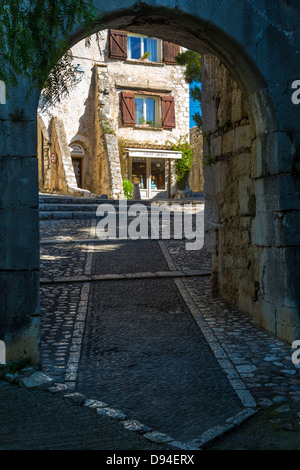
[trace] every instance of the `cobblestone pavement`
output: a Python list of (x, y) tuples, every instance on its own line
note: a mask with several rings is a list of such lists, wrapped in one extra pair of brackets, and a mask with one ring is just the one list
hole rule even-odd
[[(0, 407), (0, 450), (101, 450), (105, 451), (116, 450), (143, 450), (153, 451), (157, 450), (158, 446), (148, 441), (142, 436), (127, 430), (118, 422), (98, 415), (86, 407), (76, 405), (69, 400), (61, 396), (53, 395), (48, 391), (38, 390), (28, 390), (0, 381), (0, 389), (1, 403), (6, 405)], [(168, 449), (168, 445), (159, 445), (160, 450)], [(100, 463), (101, 455), (97, 457)]]
[[(196, 269), (207, 273), (210, 268), (210, 259), (205, 249), (198, 251), (185, 251), (185, 240), (136, 241), (124, 240), (100, 242), (95, 238), (95, 221), (51, 221), (41, 221), (41, 267), (42, 275), (41, 296), (42, 318), (41, 357), (43, 370), (72, 389), (125, 411), (127, 415), (175, 438), (201, 446), (206, 437), (221, 434), (232, 427), (232, 418), (242, 411), (260, 409), (286, 400), (293, 404), (300, 402), (299, 369), (291, 363), (291, 347), (252, 325), (250, 317), (222, 300), (211, 295), (209, 276), (180, 276), (175, 279), (167, 279), (166, 272), (193, 273)], [(63, 276), (67, 279), (85, 274), (92, 278), (100, 273), (110, 275), (104, 282), (50, 283)], [(141, 279), (138, 274), (148, 272), (155, 274), (157, 279)], [(126, 280), (115, 280), (114, 276), (121, 273), (128, 274)], [(138, 277), (130, 281), (130, 274)]]

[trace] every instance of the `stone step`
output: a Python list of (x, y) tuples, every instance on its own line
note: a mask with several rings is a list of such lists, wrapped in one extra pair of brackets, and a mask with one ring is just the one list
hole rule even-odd
[[(99, 205), (104, 204), (109, 204), (114, 206), (116, 210), (116, 214), (118, 216), (119, 200), (113, 200), (109, 199), (105, 196), (85, 197), (79, 197), (59, 195), (47, 195), (41, 194), (39, 197), (39, 202), (40, 220), (58, 219), (88, 219), (96, 217), (96, 212)], [(198, 204), (203, 204), (203, 201), (199, 200), (182, 200), (164, 201), (156, 201), (156, 202), (145, 200), (142, 201), (132, 200), (127, 201), (127, 205), (130, 206), (137, 203), (141, 203), (145, 206), (151, 206), (151, 204), (162, 203), (175, 203), (184, 204), (188, 202), (192, 202)]]
[(40, 212), (78, 212), (76, 211), (85, 212), (96, 212), (97, 208), (98, 208), (99, 204), (87, 204), (89, 205), (83, 204), (54, 204), (50, 203), (52, 204), (40, 204), (39, 207)]
[(39, 196), (39, 203), (42, 204), (76, 204), (91, 205), (103, 203), (107, 203), (108, 199), (103, 197), (89, 198), (84, 197), (62, 196)]
[(79, 211), (69, 212), (71, 211), (66, 212), (60, 211), (56, 212), (46, 211), (41, 211), (40, 210), (39, 215), (40, 220), (61, 219), (91, 219), (96, 217), (96, 212), (89, 211), (83, 212)]

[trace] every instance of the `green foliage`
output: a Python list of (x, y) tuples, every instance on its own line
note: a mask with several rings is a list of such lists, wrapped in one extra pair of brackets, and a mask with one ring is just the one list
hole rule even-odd
[(103, 129), (104, 134), (115, 134), (115, 132), (110, 125), (107, 119), (103, 119), (102, 123)]
[(191, 83), (195, 81), (200, 83), (202, 79), (201, 60), (201, 55), (196, 52), (189, 50), (179, 54), (176, 58), (176, 62), (180, 65), (186, 67), (185, 72), (185, 79), (187, 83)]
[(32, 362), (31, 358), (27, 357), (18, 361), (12, 362), (5, 365), (0, 365), (0, 379), (4, 377), (7, 374), (13, 374), (21, 372), (21, 371), (27, 367), (31, 366)]
[(140, 117), (142, 118), (139, 118), (139, 125), (144, 126), (147, 124), (150, 127), (155, 127), (155, 128), (157, 127), (154, 119), (152, 120), (146, 121), (144, 117)]
[(193, 89), (191, 91), (191, 96), (194, 101), (197, 101), (201, 103), (202, 99), (202, 93), (201, 88), (197, 85), (195, 85)]
[(99, 13), (93, 5), (93, 0), (0, 0), (0, 80), (5, 82), (8, 91), (17, 86), (20, 79), (28, 79), (30, 87), (28, 95), (35, 89), (44, 90), (44, 103), (52, 104), (58, 101), (64, 93), (68, 93), (68, 89), (75, 81), (74, 71), (77, 65), (73, 65), (72, 54), (68, 50), (70, 46), (69, 37), (75, 26), (79, 24), (91, 33), (93, 28), (100, 24)]
[(177, 143), (172, 145), (173, 150), (182, 152), (182, 158), (175, 161), (175, 166), (176, 181), (179, 189), (184, 190), (186, 186), (190, 172), (192, 164), (194, 151), (192, 147), (188, 142), (188, 138), (186, 134), (186, 136), (180, 136), (180, 137)]
[(222, 121), (221, 126), (224, 130), (226, 132), (227, 132), (231, 125), (231, 121), (228, 119), (226, 119)]
[(217, 161), (217, 157), (216, 155), (212, 155), (211, 144), (211, 137), (212, 133), (213, 132), (209, 131), (205, 133), (203, 133), (203, 139), (207, 146), (207, 155), (204, 156), (204, 164), (205, 166), (209, 166), (216, 163)]
[[(196, 52), (188, 50), (178, 55), (176, 58), (177, 63), (182, 66), (185, 66), (185, 72), (184, 74), (186, 82), (190, 84), (194, 82), (201, 82), (202, 80), (201, 55)], [(193, 100), (197, 103), (201, 104), (202, 100), (202, 93), (200, 87), (196, 84), (191, 91), (191, 96)], [(202, 129), (202, 125), (203, 123), (201, 115), (198, 111), (193, 116), (194, 121), (199, 129)]]
[(203, 121), (201, 114), (198, 112), (196, 112), (193, 116), (193, 118), (196, 124), (199, 129), (202, 129)]
[(127, 179), (124, 179), (123, 182), (123, 186), (124, 194), (127, 200), (128, 199), (132, 199), (133, 191), (133, 185), (131, 181)]
[(149, 59), (151, 55), (151, 53), (147, 51), (143, 54), (142, 59)]

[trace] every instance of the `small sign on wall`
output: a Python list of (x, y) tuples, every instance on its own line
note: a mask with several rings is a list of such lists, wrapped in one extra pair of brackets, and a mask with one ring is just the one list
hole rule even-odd
[(57, 156), (56, 152), (52, 152), (51, 155), (50, 159), (52, 164), (55, 164), (57, 161)]
[(83, 147), (79, 144), (71, 144), (71, 155), (74, 156), (83, 156), (85, 155), (85, 151)]

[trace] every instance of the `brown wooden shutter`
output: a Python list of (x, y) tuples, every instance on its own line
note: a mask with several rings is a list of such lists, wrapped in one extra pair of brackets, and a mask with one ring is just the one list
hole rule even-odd
[(110, 41), (110, 58), (125, 59), (127, 59), (127, 31), (110, 30), (110, 35), (109, 33)]
[(177, 64), (175, 58), (180, 52), (180, 46), (172, 43), (171, 42), (163, 41), (163, 61), (168, 64)]
[(134, 93), (126, 92), (122, 92), (121, 95), (121, 103), (122, 115), (123, 125), (132, 126), (136, 125), (135, 108), (135, 97)]
[(171, 96), (163, 96), (161, 97), (162, 105), (162, 127), (165, 128), (174, 128), (176, 127), (175, 122), (175, 105), (174, 98)]

